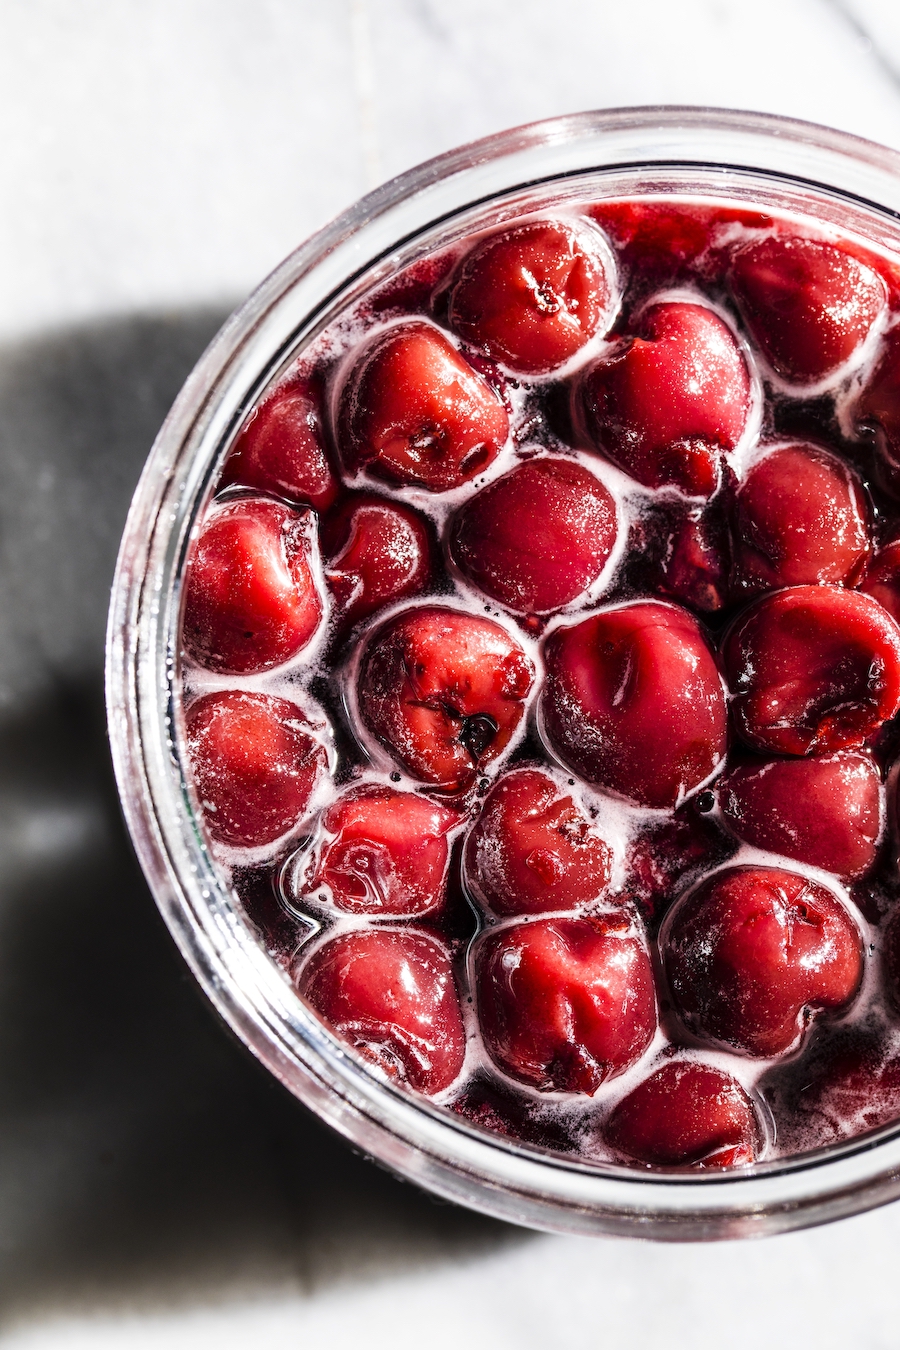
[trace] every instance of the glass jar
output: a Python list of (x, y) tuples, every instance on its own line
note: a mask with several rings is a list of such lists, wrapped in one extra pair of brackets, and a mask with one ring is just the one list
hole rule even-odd
[(109, 621), (107, 679), (110, 737), (119, 787), (131, 834), (157, 903), (188, 963), (223, 1017), (270, 1070), (310, 1108), (358, 1147), (404, 1176), (449, 1199), (507, 1220), (547, 1230), (691, 1240), (775, 1233), (852, 1214), (900, 1196), (900, 1123), (816, 1152), (724, 1172), (654, 1172), (574, 1160), (492, 1135), (381, 1080), (304, 1006), (286, 977), (260, 944), (207, 849), (187, 785), (179, 735), (178, 638), (185, 555), (236, 431), (264, 388), (340, 313), (376, 284), (424, 255), (521, 212), (545, 209), (572, 198), (598, 200), (646, 193), (718, 197), (760, 208), (802, 212), (900, 254), (900, 155), (848, 135), (772, 116), (697, 109), (643, 108), (580, 114), (512, 130), (433, 159), (368, 195), (294, 252), (226, 323), (189, 377), (156, 440), (132, 504), (119, 556)]

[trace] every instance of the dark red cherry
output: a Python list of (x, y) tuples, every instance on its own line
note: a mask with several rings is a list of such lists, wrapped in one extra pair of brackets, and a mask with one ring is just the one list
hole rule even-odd
[(344, 792), (324, 813), (321, 822), (322, 838), (305, 880), (304, 892), (317, 898), (325, 887), (334, 906), (347, 913), (370, 915), (420, 915), (438, 910), (445, 897), (450, 848), (448, 835), (461, 821), (456, 811), (417, 795), (374, 784)]
[(402, 504), (389, 501), (373, 494), (349, 494), (322, 522), (320, 535), (323, 553), (326, 559), (326, 582), (340, 612), (343, 623), (351, 625), (371, 615), (386, 604), (423, 593), (430, 587), (434, 573), (433, 545), (428, 523), (419, 513)]
[(840, 458), (813, 445), (798, 443), (774, 448), (754, 464), (736, 493), (734, 520), (734, 562), (738, 587), (750, 592), (800, 585), (830, 583), (853, 585), (862, 572), (870, 550), (868, 505), (864, 489), (856, 473)]
[(326, 752), (303, 711), (292, 702), (265, 694), (230, 690), (209, 694), (193, 701), (186, 714), (186, 738), (195, 790), (210, 834), (223, 843), (241, 847), (258, 847), (272, 842), (293, 828), (306, 815), (315, 786), (326, 769)]
[(584, 813), (550, 775), (538, 769), (524, 768), (505, 773), (494, 785), (484, 800), (480, 815), (466, 841), (464, 863), (467, 885), (481, 904), (503, 917), (573, 909), (605, 897), (610, 881), (612, 851)]
[(221, 486), (236, 484), (310, 505), (319, 511), (326, 510), (336, 498), (339, 485), (327, 457), (317, 393), (309, 381), (293, 380), (278, 389), (257, 406), (243, 426), (223, 469)]
[(723, 654), (736, 730), (749, 745), (761, 751), (792, 755), (821, 754), (833, 750), (864, 745), (900, 707), (900, 630), (884, 609), (869, 596), (830, 586), (801, 586), (766, 595), (743, 614), (725, 637)]
[(315, 542), (309, 515), (272, 500), (246, 497), (217, 506), (210, 512), (190, 553), (187, 571), (183, 639), (188, 654), (205, 667), (222, 672), (248, 674), (270, 669), (297, 655), (311, 641), (323, 615), (323, 603), (311, 568)]
[(752, 1102), (741, 1084), (730, 1074), (697, 1060), (673, 1060), (663, 1065), (631, 1091), (613, 1109), (603, 1131), (607, 1143), (618, 1153), (643, 1164), (667, 1167), (691, 1166), (705, 1168), (745, 1165), (755, 1161), (760, 1151), (761, 1132)]
[(726, 606), (730, 599), (729, 572), (729, 533), (725, 512), (717, 499), (717, 503), (689, 507), (685, 503), (681, 508), (668, 511), (668, 528), (664, 530), (664, 545), (661, 553), (657, 589), (681, 603), (704, 614), (714, 614)]
[(478, 475), (496, 458), (508, 435), (508, 417), (501, 399), (437, 328), (423, 321), (407, 321), (383, 330), (359, 352), (340, 393), (337, 430), (338, 447), (350, 472), (366, 470), (379, 478), (441, 492), (456, 488)]
[(736, 447), (746, 426), (750, 408), (750, 377), (737, 339), (721, 318), (704, 304), (670, 301), (657, 303), (643, 311), (635, 331), (587, 368), (575, 393), (575, 416), (592, 444), (634, 478), (649, 488), (674, 487), (691, 496), (710, 497), (720, 485), (723, 456)]
[(632, 833), (626, 852), (624, 894), (635, 903), (646, 922), (655, 929), (673, 901), (694, 879), (727, 861), (737, 850), (738, 844), (709, 813), (716, 804), (714, 792), (707, 790), (691, 798), (675, 811), (647, 819)]
[(637, 602), (597, 613), (579, 623), (555, 629), (545, 643), (546, 678), (540, 708), (549, 745), (565, 764), (593, 785), (647, 807), (670, 808), (711, 775), (725, 755), (727, 719), (725, 697), (716, 662), (697, 621), (682, 608), (659, 602)]
[(450, 525), (449, 554), (462, 573), (481, 591), (504, 606), (520, 613), (546, 613), (568, 605), (598, 580), (614, 548), (617, 535), (617, 512), (614, 498), (600, 480), (574, 460), (549, 457), (526, 462), (469, 498)]
[(737, 224), (757, 229), (772, 225), (770, 217), (740, 209), (680, 204), (674, 205), (664, 200), (623, 200), (598, 203), (590, 208), (590, 215), (612, 238), (620, 255), (631, 272), (631, 286), (640, 288), (648, 281), (653, 288), (682, 278), (694, 264), (702, 263), (703, 275), (718, 279), (717, 269), (711, 265), (710, 250), (715, 250), (716, 234)]
[(890, 615), (896, 622), (900, 623), (900, 539), (886, 545), (874, 555), (858, 584), (858, 589), (872, 596)]
[(670, 913), (660, 943), (673, 1005), (689, 1031), (702, 1040), (724, 1044), (744, 1055), (766, 1058), (783, 1054), (797, 1046), (814, 1012), (845, 1007), (856, 994), (862, 975), (862, 942), (857, 924), (837, 898), (825, 887), (797, 873), (772, 867), (738, 866), (719, 871), (681, 900)]
[(381, 926), (341, 934), (317, 948), (299, 973), (298, 990), (338, 1037), (384, 1072), (419, 1092), (432, 1095), (445, 1090), (461, 1072), (465, 1055), (465, 1036), (456, 984), (447, 947), (432, 936), (410, 929), (391, 929)]
[(872, 374), (864, 386), (854, 408), (854, 416), (860, 430), (870, 430), (874, 433), (878, 454), (876, 468), (881, 485), (895, 497), (900, 496), (900, 328), (895, 327), (884, 337), (878, 361)]
[(414, 779), (452, 793), (470, 788), (478, 774), (502, 753), (519, 727), (535, 673), (521, 646), (497, 622), (442, 606), (424, 606), (403, 611), (379, 627), (364, 648), (357, 679), (357, 705), (365, 728)]
[(741, 247), (732, 258), (730, 283), (747, 326), (772, 368), (788, 383), (803, 385), (815, 383), (835, 372), (855, 355), (886, 306), (886, 287), (878, 274), (836, 245), (804, 238), (773, 235)]
[(448, 320), (451, 328), (461, 337), (516, 372), (533, 375), (554, 370), (575, 355), (595, 334), (605, 332), (612, 318), (612, 255), (599, 231), (587, 222), (531, 221), (497, 233), (482, 241), (463, 259), (449, 297)]
[(738, 765), (718, 781), (718, 795), (726, 821), (738, 837), (755, 847), (829, 871), (847, 881), (861, 877), (873, 864), (882, 829), (883, 792), (879, 770), (869, 755), (856, 750), (842, 750), (816, 757), (801, 759), (771, 759)]
[(479, 1019), (486, 1047), (493, 1061), (511, 1077), (542, 1090), (593, 1094), (603, 1082), (624, 1072), (642, 1056), (656, 1031), (656, 1001), (650, 960), (643, 942), (624, 917), (607, 915), (588, 918), (547, 918), (512, 924), (478, 938), (474, 951), (474, 974)]

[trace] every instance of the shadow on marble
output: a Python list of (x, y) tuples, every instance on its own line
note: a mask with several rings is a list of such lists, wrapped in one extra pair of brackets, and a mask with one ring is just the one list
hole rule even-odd
[(201, 996), (158, 917), (124, 834), (108, 761), (100, 686), (103, 628), (115, 553), (130, 496), (156, 429), (188, 370), (225, 315), (216, 311), (123, 320), (76, 330), (0, 352), (0, 467), (6, 487), (0, 502), (0, 1158), (0, 1299), (7, 1320), (78, 1307), (156, 1306), (303, 1289), (467, 1256), (526, 1236), (515, 1229), (435, 1201), (362, 1159), (303, 1110), (228, 1033)]

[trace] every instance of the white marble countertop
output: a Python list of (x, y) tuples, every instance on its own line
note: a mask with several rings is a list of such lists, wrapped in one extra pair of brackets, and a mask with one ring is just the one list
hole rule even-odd
[(16, 1350), (225, 1349), (262, 1345), (500, 1350), (627, 1345), (629, 1350), (771, 1346), (883, 1350), (898, 1343), (900, 1205), (819, 1230), (760, 1242), (678, 1247), (533, 1235), (437, 1204), (355, 1157), (272, 1084), (206, 1011), (154, 915), (122, 841), (103, 759), (99, 666), (105, 593), (126, 502), (157, 424), (194, 359), (233, 303), (301, 239), (380, 180), (457, 143), (525, 121), (578, 109), (666, 102), (762, 109), (832, 124), (900, 148), (900, 9), (894, 0), (452, 0), (79, 0), (0, 0), (0, 458), (6, 491), (0, 504), (0, 1226), (0, 1341)]

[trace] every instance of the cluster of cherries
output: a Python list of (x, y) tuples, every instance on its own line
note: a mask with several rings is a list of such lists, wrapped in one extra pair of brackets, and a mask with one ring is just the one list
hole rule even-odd
[(893, 780), (900, 684), (900, 326), (892, 326), (900, 291), (890, 262), (799, 222), (718, 205), (619, 201), (505, 225), (419, 263), (370, 296), (255, 407), (241, 430), (189, 556), (183, 622), (186, 745), (205, 826), (243, 904), (305, 999), (339, 1037), (387, 1074), (481, 1126), (546, 1146), (651, 1166), (729, 1166), (862, 1130), (900, 1115), (899, 920), (894, 923)]

